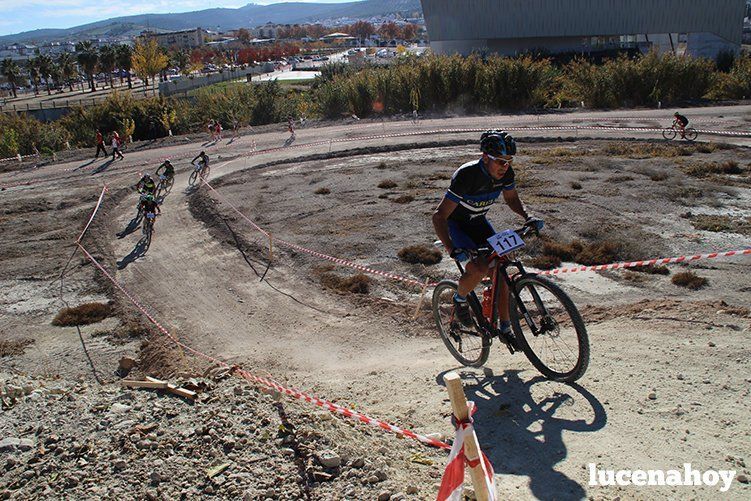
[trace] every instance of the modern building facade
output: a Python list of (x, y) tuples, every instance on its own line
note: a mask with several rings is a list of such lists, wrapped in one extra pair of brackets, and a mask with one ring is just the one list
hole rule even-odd
[(572, 52), (584, 52), (599, 44), (633, 44), (643, 49), (651, 47), (661, 51), (670, 50), (678, 52), (679, 40), (684, 52), (696, 56), (713, 57), (723, 50), (737, 51), (740, 47), (743, 21), (746, 5), (745, 0), (421, 0), (431, 47), (436, 53), (450, 54), (455, 53), (489, 52), (510, 55), (533, 50), (545, 49), (551, 53)]
[(171, 32), (159, 33), (146, 31), (141, 34), (142, 39), (155, 39), (160, 46), (168, 48), (189, 49), (200, 47), (204, 45), (204, 37), (205, 33), (200, 27), (195, 29)]

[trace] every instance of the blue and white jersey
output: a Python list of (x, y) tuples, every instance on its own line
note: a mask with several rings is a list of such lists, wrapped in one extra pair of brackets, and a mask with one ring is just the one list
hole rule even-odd
[(446, 194), (447, 198), (459, 204), (448, 218), (461, 224), (469, 224), (478, 223), (483, 220), (490, 207), (494, 203), (504, 190), (511, 190), (515, 188), (515, 175), (513, 169), (509, 166), (501, 179), (493, 179), (484, 166), (484, 162), (481, 158), (479, 161), (472, 161), (464, 164), (453, 174), (450, 186)]

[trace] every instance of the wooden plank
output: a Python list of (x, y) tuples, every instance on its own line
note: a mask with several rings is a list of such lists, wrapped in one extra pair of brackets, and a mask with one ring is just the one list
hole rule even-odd
[[(193, 400), (197, 399), (197, 393), (193, 391), (184, 388), (180, 388), (173, 384), (164, 382), (164, 389), (166, 389), (170, 392), (179, 396)], [(147, 380), (155, 382), (163, 382), (157, 379), (147, 376)]]
[(134, 388), (140, 388), (163, 389), (167, 389), (168, 385), (166, 382), (158, 381), (144, 381), (126, 380), (122, 380), (121, 383), (124, 386)]

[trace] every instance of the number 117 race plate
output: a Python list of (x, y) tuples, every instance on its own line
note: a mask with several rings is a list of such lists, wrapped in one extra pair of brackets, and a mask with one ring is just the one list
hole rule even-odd
[(517, 233), (512, 230), (506, 230), (490, 237), (487, 241), (500, 257), (501, 256), (525, 246), (525, 245), (522, 239)]

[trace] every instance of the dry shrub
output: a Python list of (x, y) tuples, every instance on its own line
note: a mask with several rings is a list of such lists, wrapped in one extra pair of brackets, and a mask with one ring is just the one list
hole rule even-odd
[(379, 199), (388, 199), (388, 194), (384, 193), (380, 194), (378, 196)]
[(71, 308), (64, 308), (56, 315), (52, 321), (52, 325), (61, 326), (67, 326), (86, 325), (99, 322), (112, 315), (112, 308), (110, 303), (87, 303)]
[(385, 179), (387, 180), (382, 180), (378, 185), (379, 188), (386, 189), (392, 189), (396, 187), (397, 187), (397, 183), (394, 181), (390, 179)]
[(572, 261), (586, 266), (606, 264), (619, 260), (621, 255), (621, 245), (616, 242), (608, 240), (598, 241), (591, 243), (587, 243), (577, 240), (565, 244), (548, 240), (544, 242), (542, 250), (542, 255), (562, 261)]
[(646, 282), (650, 279), (644, 275), (626, 270), (622, 275), (623, 279), (634, 284), (641, 284)]
[(411, 202), (414, 201), (414, 197), (411, 195), (402, 195), (392, 200), (394, 201), (393, 202), (402, 204), (406, 204)]
[(695, 145), (695, 150), (699, 153), (704, 153), (706, 154), (711, 153), (717, 150), (718, 148), (716, 144), (714, 143), (700, 143)]
[(442, 254), (438, 249), (424, 245), (412, 245), (401, 249), (397, 254), (400, 259), (411, 264), (422, 264), (431, 265), (439, 263), (442, 259)]
[(331, 272), (325, 272), (320, 275), (321, 282), (325, 287), (338, 292), (345, 292), (359, 294), (368, 294), (370, 289), (371, 278), (361, 273), (345, 278)]
[(0, 340), (0, 357), (23, 355), (26, 347), (34, 343), (33, 339), (23, 338), (25, 339), (9, 340)]
[(434, 181), (437, 180), (447, 180), (451, 179), (452, 175), (451, 173), (437, 173), (432, 175), (427, 179)]
[(690, 271), (678, 272), (672, 277), (671, 282), (675, 285), (688, 288), (692, 290), (696, 290), (700, 289), (708, 284), (708, 280), (695, 274), (694, 272)]
[(667, 179), (668, 179), (669, 176), (665, 173), (655, 173), (649, 176), (652, 181), (657, 182), (663, 181)]
[(575, 190), (579, 190), (582, 189), (582, 185), (578, 182), (571, 182), (571, 188)]
[(646, 273), (646, 274), (667, 275), (671, 274), (667, 266), (663, 266), (647, 265), (645, 266), (639, 266), (631, 268), (630, 269), (635, 272)]
[(560, 257), (551, 255), (540, 255), (529, 259), (529, 265), (537, 269), (543, 270), (547, 270), (556, 268), (560, 266), (562, 261)]
[(730, 216), (720, 215), (703, 215), (693, 216), (689, 214), (688, 218), (696, 229), (704, 231), (737, 233), (749, 235), (751, 232), (751, 218), (741, 219), (743, 218), (734, 218)]
[(376, 169), (383, 170), (388, 169), (388, 165), (385, 162), (381, 161), (376, 167)]
[(314, 193), (317, 194), (322, 195), (326, 195), (331, 193), (330, 189), (323, 187), (316, 189)]
[(636, 159), (657, 158), (655, 157), (669, 158), (683, 156), (691, 156), (693, 152), (691, 148), (681, 146), (635, 142), (636, 143), (616, 143), (606, 146), (602, 151), (609, 156), (617, 156)]
[(560, 147), (555, 148), (535, 151), (532, 161), (536, 163), (546, 165), (558, 162), (563, 159), (568, 158), (580, 157), (588, 154), (588, 152), (584, 150)]
[(725, 162), (715, 162), (707, 163), (697, 162), (684, 165), (680, 167), (685, 173), (691, 176), (701, 178), (714, 174), (741, 174), (745, 171), (740, 167), (736, 161), (729, 160)]

